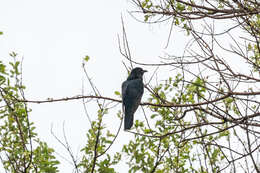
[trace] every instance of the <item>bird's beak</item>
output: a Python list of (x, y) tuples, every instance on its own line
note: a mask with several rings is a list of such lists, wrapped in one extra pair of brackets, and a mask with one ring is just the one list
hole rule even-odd
[(143, 70), (143, 73), (148, 72), (147, 70)]

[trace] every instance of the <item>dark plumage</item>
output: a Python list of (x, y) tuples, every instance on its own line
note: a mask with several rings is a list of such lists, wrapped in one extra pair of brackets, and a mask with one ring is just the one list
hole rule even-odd
[(125, 116), (124, 121), (124, 129), (127, 130), (131, 128), (133, 124), (134, 117), (133, 117), (135, 112), (140, 104), (144, 89), (143, 78), (143, 74), (148, 71), (142, 69), (142, 68), (137, 67), (132, 70), (126, 81), (123, 82), (122, 87), (122, 97), (123, 101), (122, 105)]

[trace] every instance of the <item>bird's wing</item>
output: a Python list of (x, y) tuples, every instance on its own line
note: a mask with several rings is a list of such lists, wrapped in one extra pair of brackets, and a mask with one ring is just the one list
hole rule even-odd
[(123, 81), (122, 88), (122, 97), (123, 103), (124, 105), (124, 101), (126, 96), (126, 92), (129, 81), (125, 81), (124, 83)]
[(127, 93), (126, 95), (127, 88), (129, 81), (125, 81), (124, 83), (123, 81), (122, 88), (122, 108), (124, 114), (125, 112), (125, 105), (126, 99)]
[(125, 81), (122, 85), (123, 104), (123, 107), (133, 114), (136, 110), (140, 103), (141, 98), (143, 94), (143, 84), (141, 80), (138, 79), (136, 80)]

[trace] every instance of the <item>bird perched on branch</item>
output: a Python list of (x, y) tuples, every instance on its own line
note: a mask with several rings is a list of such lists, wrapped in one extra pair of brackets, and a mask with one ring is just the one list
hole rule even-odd
[(125, 115), (124, 120), (124, 128), (125, 130), (129, 130), (132, 127), (134, 119), (134, 114), (138, 107), (141, 101), (142, 96), (144, 91), (143, 76), (144, 73), (148, 71), (142, 69), (142, 68), (137, 67), (132, 70), (126, 81), (123, 82), (122, 87), (122, 100), (123, 98), (122, 105), (123, 111)]

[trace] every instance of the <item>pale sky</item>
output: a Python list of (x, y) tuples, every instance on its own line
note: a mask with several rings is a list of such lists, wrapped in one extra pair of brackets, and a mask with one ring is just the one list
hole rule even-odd
[[(126, 0), (109, 1), (105, 0), (98, 1), (80, 0), (41, 0), (11, 0), (0, 2), (0, 30), (5, 34), (0, 37), (0, 60), (6, 61), (10, 52), (15, 51), (20, 57), (24, 57), (23, 66), (23, 81), (26, 86), (26, 98), (30, 100), (42, 100), (50, 97), (55, 98), (68, 97), (81, 94), (82, 88), (83, 71), (81, 67), (82, 59), (85, 55), (90, 56), (90, 60), (87, 65), (87, 70), (94, 83), (104, 96), (115, 97), (114, 91), (121, 91), (121, 84), (127, 76), (127, 75), (121, 60), (127, 61), (119, 54), (117, 35), (122, 36), (121, 14), (124, 18), (132, 55), (135, 60), (151, 63), (158, 60), (158, 56), (163, 54), (169, 30), (169, 25), (164, 23), (157, 25), (149, 25), (140, 23), (135, 20), (126, 11), (132, 9), (132, 4)], [(56, 135), (62, 139), (62, 126), (64, 121), (67, 137), (75, 156), (83, 146), (86, 141), (85, 135), (90, 125), (83, 110), (82, 100), (68, 102), (41, 104), (28, 104), (32, 111), (29, 118), (35, 123), (36, 129), (40, 139), (47, 142), (49, 146), (53, 148), (60, 154), (69, 159), (68, 154), (54, 138), (50, 132), (51, 126), (53, 123), (53, 130)], [(56, 157), (61, 163), (60, 167), (60, 172), (72, 172), (72, 166), (60, 157)], [(106, 126), (114, 132), (120, 123), (114, 124), (110, 122), (116, 115), (112, 113), (106, 116), (111, 120)], [(178, 50), (180, 45), (182, 45), (178, 39), (178, 32), (174, 33), (171, 39), (176, 40), (175, 45), (171, 48)], [(126, 141), (131, 134), (127, 134), (122, 129), (118, 141)], [(87, 108), (93, 121), (96, 117), (96, 110)], [(85, 93), (89, 94), (92, 90), (85, 84)], [(118, 142), (113, 149), (122, 148), (122, 144)], [(147, 80), (152, 74), (152, 72), (146, 74)], [(122, 106), (120, 104), (116, 111)]]

